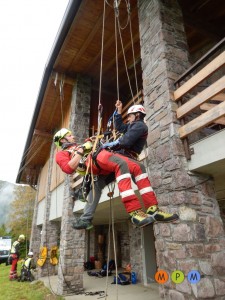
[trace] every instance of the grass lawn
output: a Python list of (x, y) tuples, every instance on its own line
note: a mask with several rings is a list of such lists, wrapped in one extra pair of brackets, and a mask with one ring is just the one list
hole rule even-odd
[[(26, 282), (10, 281), (9, 278), (9, 274), (11, 266), (5, 266), (5, 264), (1, 264), (0, 267), (0, 300), (61, 300), (65, 298), (61, 297), (53, 296), (49, 289), (47, 289), (41, 281), (33, 282), (35, 283)], [(18, 276), (20, 273), (20, 267), (21, 267), (20, 263), (18, 263)]]

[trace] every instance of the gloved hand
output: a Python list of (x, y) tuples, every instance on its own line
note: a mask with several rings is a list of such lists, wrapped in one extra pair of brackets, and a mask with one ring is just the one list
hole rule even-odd
[(91, 150), (93, 146), (92, 142), (90, 141), (86, 141), (88, 142), (85, 142), (82, 146), (84, 150)]
[(106, 143), (102, 146), (103, 149), (108, 148), (112, 150), (115, 150), (120, 148), (120, 144), (119, 139), (116, 140), (112, 142)]

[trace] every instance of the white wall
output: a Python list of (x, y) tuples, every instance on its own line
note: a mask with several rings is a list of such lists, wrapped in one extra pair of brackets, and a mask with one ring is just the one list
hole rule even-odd
[(62, 214), (63, 203), (64, 187), (64, 182), (61, 184), (55, 189), (51, 192), (51, 199), (50, 214), (49, 219), (50, 221), (54, 220), (58, 218), (61, 218)]
[(44, 216), (45, 208), (46, 200), (45, 198), (39, 202), (38, 205), (37, 220), (36, 225), (42, 225), (44, 220)]

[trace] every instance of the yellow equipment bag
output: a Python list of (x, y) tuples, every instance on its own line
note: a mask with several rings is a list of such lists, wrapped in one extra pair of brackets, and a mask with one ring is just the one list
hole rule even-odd
[(40, 248), (39, 259), (37, 261), (37, 265), (41, 267), (43, 266), (47, 258), (48, 251), (47, 247), (44, 246)]
[(56, 265), (58, 264), (58, 260), (57, 255), (58, 248), (57, 246), (53, 246), (52, 248), (51, 246), (50, 255), (50, 262), (52, 265)]

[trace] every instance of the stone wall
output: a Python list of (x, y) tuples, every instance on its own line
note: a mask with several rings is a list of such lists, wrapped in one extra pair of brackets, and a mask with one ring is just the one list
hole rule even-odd
[[(70, 176), (67, 176), (64, 184), (64, 192), (63, 209), (61, 221), (60, 253), (60, 264), (58, 272), (58, 287), (57, 294), (78, 294), (83, 291), (83, 265), (86, 258), (86, 230), (75, 230), (71, 227), (74, 220), (73, 207), (74, 203), (72, 198), (70, 195), (70, 190), (71, 180)], [(71, 102), (71, 110), (70, 127), (75, 135), (78, 142), (83, 142), (86, 137), (88, 137), (90, 108), (91, 84), (91, 80), (87, 78), (78, 75), (75, 86), (74, 85)]]
[[(52, 246), (57, 246), (59, 237), (59, 231), (60, 226), (59, 222), (55, 222), (49, 221), (51, 202), (51, 194), (50, 190), (52, 171), (52, 164), (54, 157), (54, 146), (53, 144), (51, 150), (50, 155), (50, 159), (48, 172), (47, 183), (46, 192), (45, 203), (45, 207), (43, 223), (41, 231), (41, 238), (40, 247), (45, 246), (48, 248), (48, 256), (45, 263), (42, 267), (38, 267), (38, 277), (48, 276), (55, 275), (57, 271), (56, 270), (56, 266), (51, 265), (49, 260), (50, 254), (50, 250)], [(39, 239), (37, 240), (40, 240), (40, 236)]]
[(141, 245), (142, 245), (142, 236), (141, 231), (142, 229), (134, 227), (129, 221), (129, 227), (130, 247), (130, 261), (132, 269), (132, 271), (136, 273), (137, 278), (138, 282), (144, 283), (143, 282), (143, 253)]
[[(41, 230), (42, 230), (41, 226), (37, 226), (36, 223), (37, 223), (38, 205), (38, 192), (37, 190), (36, 196), (33, 215), (31, 232), (30, 243), (30, 250), (33, 251), (34, 255), (34, 259), (37, 260), (39, 256), (40, 245), (41, 241)], [(38, 180), (37, 186), (39, 186), (39, 182)], [(39, 179), (40, 181), (40, 178)]]
[(190, 175), (187, 171), (187, 163), (182, 142), (178, 134), (179, 122), (176, 117), (177, 104), (173, 102), (174, 81), (189, 67), (188, 53), (181, 11), (177, 1), (163, 0), (138, 0), (141, 52), (143, 75), (143, 87), (145, 107), (147, 111), (147, 124), (149, 128), (148, 146), (149, 150), (148, 162), (151, 175), (151, 180), (161, 208), (171, 212), (178, 212), (180, 216), (179, 224), (155, 224), (154, 229), (156, 240), (157, 263), (159, 268), (165, 270), (170, 274), (175, 270), (182, 270), (186, 276), (190, 270), (199, 270), (203, 278), (195, 285), (188, 283), (186, 279), (183, 283), (176, 285), (170, 280), (160, 288), (162, 298), (171, 299), (210, 299), (222, 299), (225, 294), (225, 260), (221, 258), (225, 256), (225, 243), (223, 226), (215, 194), (213, 181), (197, 174)]

